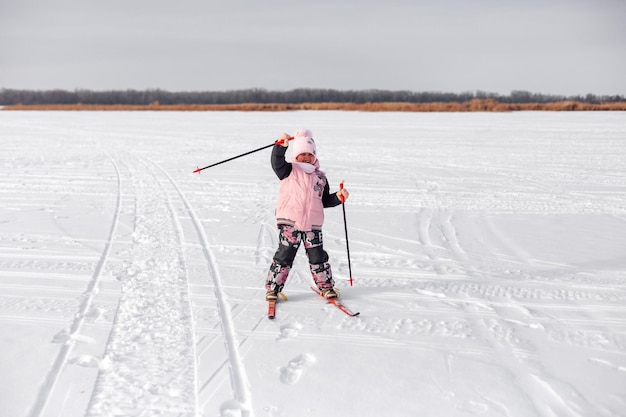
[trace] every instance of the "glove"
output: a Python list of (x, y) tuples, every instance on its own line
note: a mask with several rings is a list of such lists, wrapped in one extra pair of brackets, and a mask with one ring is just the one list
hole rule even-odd
[(283, 133), (276, 143), (278, 145), (280, 145), (286, 148), (289, 146), (289, 140), (291, 137), (289, 134), (285, 133)]

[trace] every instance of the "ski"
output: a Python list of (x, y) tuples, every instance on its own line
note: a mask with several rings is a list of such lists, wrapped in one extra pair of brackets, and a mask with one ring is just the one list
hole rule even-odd
[(336, 307), (344, 313), (352, 317), (356, 317), (361, 313), (359, 312), (353, 312), (340, 301), (336, 298), (332, 299), (328, 299), (324, 298), (323, 294), (316, 288), (315, 287), (311, 287), (312, 290), (325, 300)]
[(278, 296), (280, 298), (273, 300), (268, 300), (268, 315), (267, 313), (268, 318), (273, 320), (276, 316), (276, 305), (278, 301), (281, 297), (283, 301), (287, 301), (289, 299), (288, 298), (284, 293), (280, 292), (279, 291)]
[(275, 318), (276, 314), (276, 306), (277, 300), (269, 300), (268, 303), (268, 315), (267, 313), (268, 319), (274, 320), (273, 319)]

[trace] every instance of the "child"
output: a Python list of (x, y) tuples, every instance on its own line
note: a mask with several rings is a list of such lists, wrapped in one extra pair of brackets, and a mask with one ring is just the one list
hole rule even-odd
[(301, 242), (303, 241), (314, 281), (326, 299), (336, 298), (337, 294), (334, 289), (334, 282), (328, 255), (323, 248), (322, 231), (324, 216), (324, 208), (337, 206), (347, 199), (350, 193), (344, 189), (330, 195), (328, 182), (324, 172), (319, 169), (319, 162), (316, 156), (316, 146), (310, 131), (302, 128), (294, 133), (291, 163), (286, 162), (285, 156), (290, 136), (285, 133), (280, 137), (273, 149), (271, 158), (272, 168), (281, 181), (276, 210), (276, 224), (279, 231), (279, 246), (273, 258), (266, 282), (266, 300), (275, 300), (284, 286)]

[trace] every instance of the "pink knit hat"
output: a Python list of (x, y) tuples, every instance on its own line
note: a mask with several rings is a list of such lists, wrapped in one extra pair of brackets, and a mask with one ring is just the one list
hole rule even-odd
[(312, 132), (307, 129), (300, 129), (295, 132), (294, 137), (292, 148), (293, 156), (294, 159), (299, 155), (303, 153), (310, 153), (316, 156), (316, 145), (314, 140), (312, 136)]

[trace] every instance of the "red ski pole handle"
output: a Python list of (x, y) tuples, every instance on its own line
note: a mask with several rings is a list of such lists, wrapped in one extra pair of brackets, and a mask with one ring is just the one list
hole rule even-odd
[[(276, 145), (283, 145), (284, 141), (285, 140), (278, 140), (273, 144)], [(293, 135), (286, 139), (289, 141), (290, 141), (294, 139)]]
[[(340, 193), (340, 197), (339, 197), (343, 205), (344, 202), (345, 204), (345, 200), (343, 195), (341, 194)], [(340, 190), (340, 191), (344, 189), (344, 181), (342, 181), (339, 186)]]

